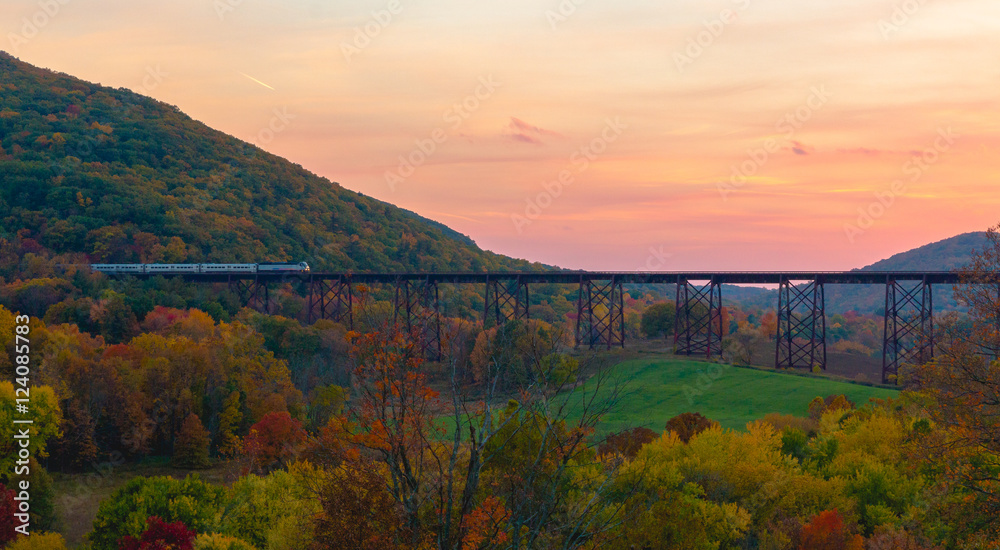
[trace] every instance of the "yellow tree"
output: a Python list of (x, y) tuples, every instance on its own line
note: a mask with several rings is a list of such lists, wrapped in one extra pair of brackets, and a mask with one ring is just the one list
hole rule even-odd
[(967, 513), (958, 524), (969, 530), (1000, 537), (1000, 362), (996, 359), (1000, 351), (1000, 225), (988, 229), (986, 244), (982, 250), (974, 251), (970, 264), (960, 271), (961, 283), (955, 287), (955, 300), (968, 307), (968, 318), (953, 313), (940, 320), (936, 334), (936, 358), (925, 364), (911, 367), (903, 372), (904, 379), (926, 399), (926, 412), (934, 422), (946, 429), (923, 439), (925, 457), (940, 467), (963, 503), (958, 509)]

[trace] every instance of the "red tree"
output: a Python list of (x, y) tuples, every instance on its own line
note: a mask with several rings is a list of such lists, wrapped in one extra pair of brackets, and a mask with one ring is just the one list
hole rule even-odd
[(13, 490), (7, 488), (4, 484), (0, 483), (0, 548), (4, 547), (17, 536), (15, 529), (19, 524), (13, 515), (17, 513), (16, 504), (14, 500), (15, 494)]
[(119, 544), (120, 550), (193, 550), (193, 542), (196, 536), (195, 532), (190, 530), (180, 521), (167, 524), (160, 517), (152, 516), (147, 519), (147, 527), (139, 539), (131, 536), (124, 537)]
[(812, 518), (810, 522), (803, 526), (800, 535), (799, 550), (862, 550), (864, 546), (864, 538), (859, 535), (852, 535), (844, 524), (842, 518), (837, 510), (826, 510)]
[(718, 425), (718, 423), (709, 419), (698, 413), (682, 413), (668, 420), (664, 429), (675, 433), (683, 443), (688, 443), (692, 437), (708, 429)]
[(300, 422), (292, 417), (288, 412), (270, 412), (251, 427), (248, 435), (244, 440), (244, 453), (250, 462), (250, 469), (254, 470), (265, 471), (284, 466), (297, 455), (305, 441), (306, 434)]

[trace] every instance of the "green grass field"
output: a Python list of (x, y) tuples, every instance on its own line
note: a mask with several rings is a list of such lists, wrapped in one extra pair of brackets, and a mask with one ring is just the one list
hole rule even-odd
[[(626, 397), (607, 416), (598, 430), (603, 434), (630, 427), (643, 426), (661, 432), (669, 418), (684, 412), (697, 412), (720, 423), (724, 428), (743, 429), (747, 423), (772, 413), (806, 416), (809, 402), (817, 396), (843, 394), (860, 406), (873, 397), (881, 398), (896, 397), (899, 391), (868, 386), (818, 377), (736, 367), (686, 359), (650, 357), (622, 362), (612, 368), (612, 377), (629, 381)], [(578, 403), (574, 402), (573, 408), (579, 410)]]

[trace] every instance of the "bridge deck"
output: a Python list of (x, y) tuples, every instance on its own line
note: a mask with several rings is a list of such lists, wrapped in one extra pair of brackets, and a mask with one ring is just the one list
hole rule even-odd
[(269, 284), (301, 282), (308, 287), (308, 320), (331, 319), (353, 327), (353, 289), (356, 284), (384, 283), (396, 286), (395, 313), (403, 318), (408, 328), (419, 327), (421, 344), (430, 358), (441, 358), (440, 309), (437, 284), (485, 284), (486, 292), (482, 325), (529, 317), (528, 285), (550, 283), (579, 285), (575, 337), (576, 345), (619, 347), (625, 346), (624, 284), (677, 284), (674, 353), (711, 357), (722, 353), (723, 331), (721, 284), (779, 284), (775, 363), (778, 368), (826, 368), (826, 332), (823, 287), (827, 284), (861, 284), (882, 285), (886, 288), (882, 378), (883, 382), (894, 381), (900, 366), (934, 357), (932, 285), (961, 283), (961, 275), (956, 272), (928, 271), (826, 271), (736, 272), (732, 271), (634, 272), (551, 271), (543, 272), (433, 273), (406, 272), (386, 273), (312, 272), (110, 274), (147, 279), (154, 276), (179, 277), (194, 283), (226, 282), (246, 306), (269, 312)]
[(393, 283), (400, 280), (425, 281), (436, 283), (486, 283), (492, 280), (519, 280), (524, 283), (548, 283), (571, 284), (589, 280), (593, 281), (610, 280), (633, 284), (668, 284), (686, 281), (713, 281), (720, 284), (778, 284), (784, 281), (815, 281), (826, 284), (885, 284), (893, 280), (906, 281), (925, 281), (929, 284), (956, 284), (961, 281), (957, 272), (933, 271), (845, 271), (841, 272), (821, 271), (817, 272), (791, 271), (772, 272), (758, 271), (737, 272), (731, 271), (636, 272), (553, 271), (548, 272), (428, 273), (413, 272), (385, 273), (316, 272), (304, 273), (168, 273), (142, 274), (122, 273), (114, 276), (130, 276), (142, 279), (158, 276), (183, 278), (184, 280), (206, 282), (222, 282), (252, 279), (271, 282), (305, 280), (331, 280), (348, 279), (353, 283)]

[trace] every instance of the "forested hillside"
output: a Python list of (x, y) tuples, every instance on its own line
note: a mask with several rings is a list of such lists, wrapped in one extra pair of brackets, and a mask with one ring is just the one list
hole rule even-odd
[[(411, 326), (395, 313), (391, 285), (355, 285), (354, 324), (309, 319), (306, 284), (294, 277), (272, 286), (266, 314), (248, 308), (226, 283), (197, 285), (163, 277), (113, 280), (79, 265), (88, 262), (308, 261), (319, 270), (467, 270), (544, 268), (482, 251), (469, 239), (415, 214), (360, 195), (201, 124), (173, 108), (124, 90), (113, 90), (35, 68), (3, 55), (0, 59), (0, 503), (0, 548), (304, 550), (343, 548), (422, 550), (591, 549), (861, 549), (957, 550), (998, 547), (997, 425), (988, 369), (964, 381), (948, 363), (924, 365), (899, 377), (913, 393), (895, 401), (853, 402), (847, 397), (896, 395), (819, 377), (780, 375), (714, 363), (662, 359), (674, 332), (676, 306), (661, 294), (632, 287), (621, 298), (629, 345), (644, 336), (653, 361), (618, 362), (636, 351), (572, 351), (575, 285), (532, 285), (530, 319), (480, 324), (484, 297), (469, 286), (441, 289), (440, 360), (426, 361), (427, 326)], [(723, 361), (751, 365), (774, 350), (778, 321), (773, 311), (728, 306), (722, 310)], [(875, 317), (850, 314), (829, 318), (830, 352), (870, 359), (880, 344)], [(980, 315), (972, 327), (993, 326), (994, 315)], [(19, 421), (31, 421), (31, 439), (23, 439)]]
[[(974, 250), (982, 250), (987, 245), (986, 232), (970, 232), (902, 252), (859, 269), (863, 271), (950, 271), (968, 264)], [(884, 310), (885, 292), (884, 285), (827, 285), (825, 289), (826, 309), (829, 314), (842, 313), (853, 311), (860, 313), (880, 313)], [(776, 308), (777, 292), (751, 288), (727, 287), (723, 291), (724, 298), (735, 301), (746, 307)], [(940, 285), (934, 289), (934, 306), (937, 311), (957, 309), (958, 305), (953, 298), (951, 286)]]
[(25, 64), (0, 51), (0, 234), (4, 251), (2, 275), (10, 277), (26, 268), (10, 263), (27, 252), (44, 256), (77, 254), (64, 261), (127, 262), (309, 261), (315, 268), (345, 270), (427, 270), (474, 271), (530, 268), (530, 264), (481, 250), (469, 238), (415, 214), (346, 189), (298, 166), (196, 121), (173, 107), (123, 89), (112, 89)]
[[(899, 253), (859, 269), (863, 271), (950, 271), (968, 264), (974, 250), (982, 250), (987, 243), (986, 232), (970, 232)], [(880, 313), (884, 311), (885, 295), (884, 285), (829, 285), (825, 291), (829, 310), (835, 312), (842, 312), (852, 310), (864, 313)], [(936, 311), (952, 310), (960, 308), (953, 298), (951, 285), (938, 285), (934, 290), (934, 306)]]
[(865, 271), (949, 271), (964, 266), (969, 263), (973, 250), (982, 250), (988, 243), (985, 232), (970, 232), (925, 245), (908, 251), (899, 253), (859, 269)]

